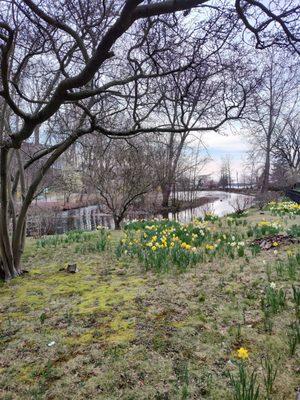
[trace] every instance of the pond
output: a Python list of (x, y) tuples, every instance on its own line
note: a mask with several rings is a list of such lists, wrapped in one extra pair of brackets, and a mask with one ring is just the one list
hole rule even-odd
[(219, 216), (220, 217), (235, 211), (235, 207), (239, 202), (242, 206), (245, 203), (251, 205), (254, 196), (250, 196), (237, 193), (218, 191), (199, 191), (198, 197), (211, 197), (212, 201), (202, 206), (188, 209), (179, 212), (174, 215), (170, 214), (169, 218), (175, 219), (181, 222), (186, 223), (197, 217), (203, 217), (205, 212), (210, 211)]
[[(52, 211), (51, 214), (40, 217), (31, 217), (28, 221), (28, 235), (61, 234), (73, 230), (95, 230), (99, 225), (114, 229), (114, 223), (111, 215), (103, 213), (99, 205), (94, 205), (65, 211)], [(202, 217), (205, 211), (211, 211), (220, 217), (234, 211), (234, 205), (238, 202), (242, 203), (251, 199), (251, 196), (247, 196), (242, 194), (218, 191), (200, 191), (192, 194), (195, 197), (207, 197), (212, 199), (211, 202), (199, 207), (191, 208), (175, 213), (169, 213), (169, 219), (175, 219), (181, 222), (189, 222), (196, 217)], [(128, 220), (136, 218), (143, 218), (143, 213), (129, 216)], [(177, 193), (178, 198), (184, 197), (185, 193)], [(144, 218), (151, 218), (151, 216), (144, 214)]]

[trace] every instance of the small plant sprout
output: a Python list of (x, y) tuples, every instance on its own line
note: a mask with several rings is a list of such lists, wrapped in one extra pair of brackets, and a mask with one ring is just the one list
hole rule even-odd
[(283, 278), (284, 274), (285, 266), (283, 262), (279, 260), (278, 259), (275, 265), (275, 267), (276, 273), (278, 278)]
[(44, 311), (42, 314), (41, 313), (39, 319), (41, 324), (42, 326), (44, 324), (47, 317), (46, 313)]
[(261, 363), (262, 363), (263, 375), (263, 380), (266, 392), (266, 400), (271, 400), (272, 398), (272, 394), (275, 380), (277, 375), (278, 369), (278, 361), (275, 365), (268, 355), (267, 356), (262, 358)]
[(295, 354), (297, 346), (300, 342), (300, 323), (298, 322), (293, 322), (289, 327), (287, 334), (289, 349), (290, 354), (291, 358)]
[(272, 269), (270, 264), (265, 260), (263, 260), (263, 264), (265, 268), (266, 273), (268, 281), (270, 282), (271, 281), (271, 277)]
[(266, 302), (264, 298), (262, 298), (261, 301), (261, 307), (263, 314), (264, 331), (270, 334), (272, 333), (273, 326), (272, 315), (271, 310), (269, 306)]
[(299, 322), (300, 320), (300, 288), (293, 285), (292, 287), (293, 293), (293, 302), (295, 303), (295, 307), (296, 317)]
[(270, 308), (270, 310), (272, 314), (276, 314), (282, 309), (285, 307), (286, 299), (286, 293), (282, 290), (284, 289), (276, 289), (276, 285), (273, 281), (267, 286), (265, 294), (265, 305)]
[(299, 270), (299, 263), (297, 260), (297, 256), (288, 256), (287, 265), (287, 274), (289, 279), (291, 280), (295, 280), (297, 277), (297, 270)]

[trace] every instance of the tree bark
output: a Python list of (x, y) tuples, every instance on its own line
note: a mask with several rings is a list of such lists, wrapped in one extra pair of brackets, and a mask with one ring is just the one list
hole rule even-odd
[(261, 193), (265, 193), (267, 192), (269, 188), (270, 172), (270, 167), (271, 159), (270, 161), (271, 147), (271, 133), (269, 133), (267, 139), (266, 153), (265, 158), (265, 162), (263, 174), (263, 178), (261, 186)]
[(269, 185), (270, 166), (270, 156), (269, 152), (267, 152), (265, 162), (264, 170), (263, 175), (263, 179), (261, 187), (261, 193), (265, 193), (268, 191)]
[(162, 204), (161, 202), (162, 207), (161, 211), (163, 218), (168, 219), (169, 209), (169, 201), (171, 193), (171, 187), (168, 185), (166, 185), (161, 188), (162, 192)]
[(21, 257), (24, 249), (26, 233), (27, 213), (29, 207), (34, 198), (37, 189), (44, 176), (53, 164), (66, 149), (72, 145), (79, 136), (87, 132), (80, 131), (75, 135), (71, 136), (63, 142), (54, 150), (52, 154), (44, 164), (38, 171), (34, 180), (29, 187), (25, 194), (24, 172), (23, 167), (20, 162), (19, 169), (19, 176), (21, 188), (22, 200), (21, 208), (18, 216), (16, 220), (15, 228), (10, 236), (9, 232), (9, 223), (8, 210), (10, 197), (8, 193), (10, 184), (8, 184), (9, 174), (9, 149), (2, 147), (0, 154), (0, 198), (1, 202), (0, 209), (0, 277), (7, 280), (22, 274), (21, 263)]
[(18, 269), (16, 268), (12, 250), (11, 245), (9, 233), (8, 210), (9, 203), (8, 188), (8, 155), (9, 151), (7, 148), (3, 147), (0, 154), (0, 197), (1, 201), (0, 214), (0, 245), (1, 267), (0, 265), (1, 273), (1, 277), (2, 275), (6, 281), (18, 275), (19, 273)]
[(115, 230), (120, 230), (121, 228), (121, 223), (123, 219), (123, 218), (117, 215), (113, 215), (114, 224), (115, 226)]

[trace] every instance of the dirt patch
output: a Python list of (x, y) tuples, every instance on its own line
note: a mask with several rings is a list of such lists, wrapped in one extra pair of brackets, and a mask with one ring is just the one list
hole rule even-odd
[(287, 245), (300, 243), (300, 240), (290, 235), (276, 234), (278, 235), (274, 235), (266, 237), (256, 239), (250, 244), (253, 245), (258, 245), (262, 250), (266, 250), (275, 249), (277, 247), (281, 245)]

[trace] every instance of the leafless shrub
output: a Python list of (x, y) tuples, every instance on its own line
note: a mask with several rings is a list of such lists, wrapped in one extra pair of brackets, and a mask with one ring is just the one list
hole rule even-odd
[(36, 238), (38, 238), (44, 235), (55, 234), (55, 226), (57, 222), (55, 218), (55, 212), (52, 210), (46, 210), (38, 208), (31, 211), (31, 212), (28, 218), (27, 227), (27, 234)]
[(258, 193), (255, 197), (254, 202), (257, 207), (261, 210), (270, 202), (273, 201), (277, 201), (280, 196), (281, 195), (277, 192), (268, 192), (264, 193)]
[(242, 214), (253, 205), (254, 201), (254, 198), (249, 196), (239, 196), (237, 197), (236, 197), (231, 201), (229, 203), (233, 209), (236, 214)]

